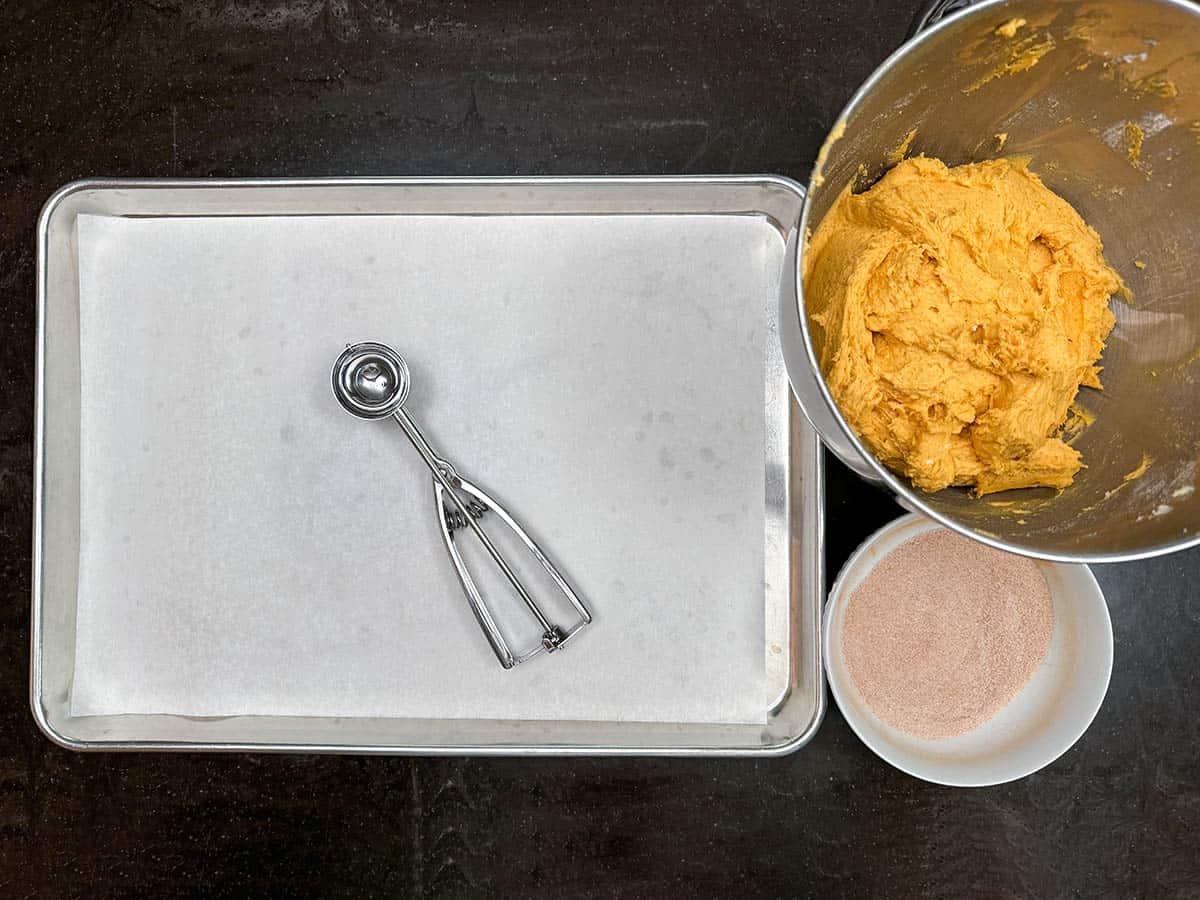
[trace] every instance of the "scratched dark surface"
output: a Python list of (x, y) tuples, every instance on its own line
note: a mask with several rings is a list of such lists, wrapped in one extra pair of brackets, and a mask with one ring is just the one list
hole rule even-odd
[[(0, 8), (0, 671), (0, 897), (341, 896), (657, 896), (672, 891), (704, 896), (1200, 896), (1197, 649), (1200, 645), (1200, 552), (1099, 570), (1116, 625), (1116, 665), (1108, 701), (1085, 739), (1049, 769), (1014, 785), (970, 792), (924, 785), (886, 767), (857, 742), (834, 709), (812, 744), (788, 758), (755, 762), (688, 760), (448, 760), (246, 756), (78, 755), (59, 750), (38, 734), (27, 708), (35, 216), (55, 186), (85, 176), (199, 176), (776, 172), (803, 179), (826, 129), (855, 86), (901, 40), (914, 10), (913, 0), (837, 4), (816, 2), (536, 4), (324, 2), (102, 2), (59, 5), (15, 0)], [(834, 571), (861, 537), (896, 513), (892, 504), (833, 465), (829, 485), (829, 564)]]

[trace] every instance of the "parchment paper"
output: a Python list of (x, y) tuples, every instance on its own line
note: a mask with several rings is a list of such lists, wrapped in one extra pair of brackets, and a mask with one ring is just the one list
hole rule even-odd
[[(777, 288), (783, 243), (766, 222), (748, 217), (250, 217), (133, 219), (81, 216), (79, 220), (82, 404), (80, 579), (72, 715), (151, 713), (761, 722), (765, 712), (763, 591), (765, 311)], [(382, 340), (406, 355), (414, 377), (408, 408), (440, 452), (497, 497), (544, 543), (592, 607), (596, 621), (563, 651), (506, 672), (499, 667), (469, 610), (438, 534), (429, 475), (398, 427), (351, 418), (331, 397), (329, 369), (346, 342)], [(535, 623), (519, 619), (508, 631), (520, 645), (537, 639)]]

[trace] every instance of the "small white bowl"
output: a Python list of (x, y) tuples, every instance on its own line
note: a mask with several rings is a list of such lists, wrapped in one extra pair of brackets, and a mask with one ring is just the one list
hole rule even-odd
[(842, 567), (825, 606), (822, 634), (823, 652), (830, 688), (843, 715), (862, 741), (884, 760), (919, 779), (952, 786), (978, 787), (998, 784), (1025, 777), (1054, 761), (1074, 744), (1093, 721), (1107, 691), (1112, 668), (1113, 650), (1111, 621), (1101, 589), (1087, 566), (1036, 561), (1048, 583), (1053, 603), (1054, 629), (1046, 658), (1024, 688), (994, 718), (965, 735), (940, 741), (913, 737), (883, 722), (864, 703), (845, 666), (841, 651), (842, 622), (850, 597), (880, 559), (909, 539), (943, 526), (919, 514), (908, 514), (890, 523), (866, 540)]

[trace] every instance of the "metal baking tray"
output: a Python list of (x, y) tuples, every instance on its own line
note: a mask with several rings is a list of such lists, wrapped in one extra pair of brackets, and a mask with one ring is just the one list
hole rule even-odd
[(736, 756), (780, 755), (798, 749), (817, 731), (825, 709), (825, 694), (818, 633), (823, 592), (823, 482), (819, 441), (791, 397), (776, 341), (767, 357), (767, 461), (764, 472), (766, 565), (764, 658), (771, 697), (765, 726), (615, 722), (241, 716), (202, 718), (166, 715), (71, 716), (69, 702), (73, 672), (79, 545), (80, 383), (76, 217), (82, 214), (140, 217), (273, 215), (286, 216), (355, 215), (723, 215), (756, 217), (785, 243), (795, 233), (804, 194), (796, 182), (777, 176), (709, 176), (701, 177), (435, 178), (384, 178), (169, 181), (91, 180), (66, 185), (48, 201), (38, 223), (38, 337), (36, 366), (35, 483), (32, 609), (31, 706), (40, 729), (57, 744), (77, 750), (184, 750), (466, 755), (623, 755)]

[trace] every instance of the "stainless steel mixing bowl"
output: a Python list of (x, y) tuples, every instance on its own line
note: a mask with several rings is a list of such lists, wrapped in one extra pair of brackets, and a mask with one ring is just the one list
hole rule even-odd
[[(924, 494), (874, 460), (837, 410), (817, 365), (818, 352), (804, 312), (803, 285), (782, 300), (781, 335), (792, 385), (805, 412), (833, 452), (862, 475), (885, 482), (908, 504), (972, 538), (1027, 555), (1066, 561), (1112, 561), (1157, 555), (1200, 543), (1200, 257), (1196, 246), (1200, 228), (1200, 7), (1184, 0), (1115, 0), (1111, 2), (1051, 2), (1047, 0), (991, 0), (949, 17), (900, 48), (857, 92), (835, 125), (813, 173), (799, 234), (810, 234), (848, 182), (864, 188), (880, 176), (913, 128), (917, 130), (907, 150), (956, 164), (1001, 156), (999, 135), (1005, 134), (1002, 155), (1027, 155), (1047, 185), (1072, 203), (1103, 238), (1107, 258), (1134, 292), (1132, 301), (1112, 300), (1117, 323), (1102, 357), (1104, 392), (1082, 390), (1079, 400), (1095, 417), (1076, 442), (1086, 466), (1067, 490), (1029, 489), (976, 498), (959, 488)], [(1011, 37), (996, 30), (1013, 19), (1026, 20)], [(803, 271), (803, 240), (796, 264)]]

